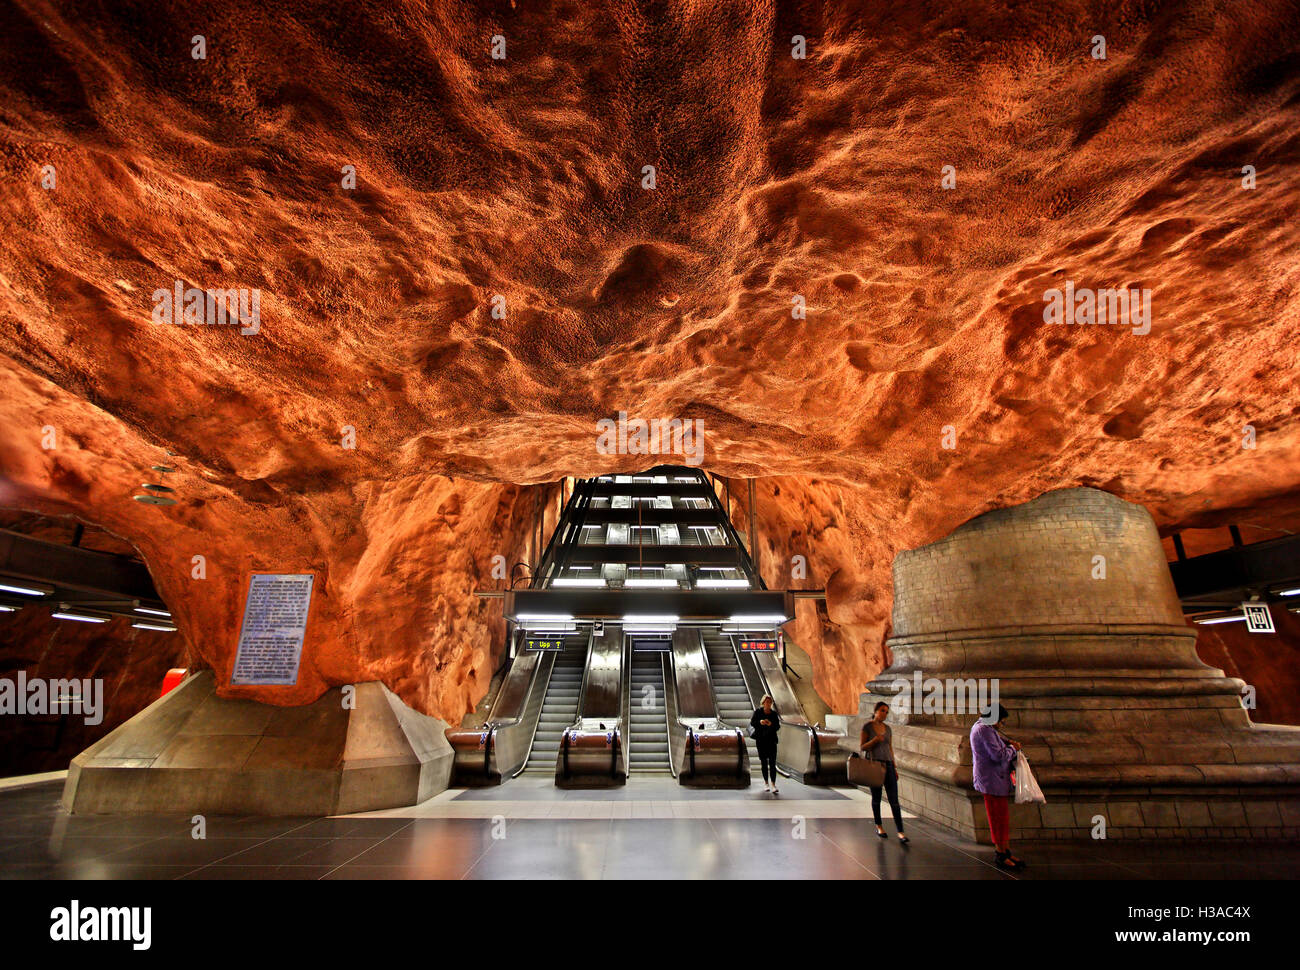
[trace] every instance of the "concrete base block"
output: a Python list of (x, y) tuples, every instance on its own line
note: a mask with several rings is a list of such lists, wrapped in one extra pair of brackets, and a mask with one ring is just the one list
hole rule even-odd
[(343, 706), (342, 688), (335, 688), (311, 705), (283, 709), (251, 701), (218, 699), (212, 671), (197, 673), (71, 761), (62, 804), (71, 813), (318, 815), (343, 814), (416, 804), (447, 788), (453, 758), (442, 721), (414, 712), (381, 683), (355, 684), (350, 709)]

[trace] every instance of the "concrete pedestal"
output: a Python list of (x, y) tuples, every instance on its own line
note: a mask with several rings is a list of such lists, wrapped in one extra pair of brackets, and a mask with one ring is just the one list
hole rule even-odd
[[(1089, 839), (1104, 829), (1106, 838), (1300, 837), (1300, 728), (1252, 724), (1241, 700), (1244, 683), (1200, 662), (1195, 650), (1195, 631), (1184, 622), (1155, 527), (1146, 510), (1098, 490), (1078, 488), (1050, 493), (1026, 504), (980, 516), (937, 543), (898, 555), (894, 564), (893, 665), (868, 684), (848, 735), (854, 740), (878, 700), (889, 703), (903, 807), (981, 842), (990, 842), (982, 798), (971, 787), (970, 727), (980, 714), (974, 703), (980, 681), (997, 682), (1002, 704), (1012, 713), (1002, 730), (1021, 743), (1048, 802), (1012, 807), (1013, 839)], [(944, 687), (945, 703), (936, 703), (935, 684)], [(917, 673), (931, 692), (915, 690)]]
[(192, 813), (320, 816), (413, 805), (447, 788), (453, 755), (441, 721), (414, 712), (381, 683), (355, 684), (351, 710), (343, 706), (342, 687), (330, 691), (310, 706), (286, 707), (216, 697), (213, 672), (196, 674), (72, 760), (63, 796), (64, 808), (73, 813)]

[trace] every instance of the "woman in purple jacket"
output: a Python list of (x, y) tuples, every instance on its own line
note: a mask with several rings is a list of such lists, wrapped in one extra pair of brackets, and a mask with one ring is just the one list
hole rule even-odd
[(996, 851), (995, 863), (1001, 868), (1019, 869), (1024, 867), (1024, 862), (1011, 854), (1009, 843), (1009, 802), (1014, 790), (1011, 775), (1021, 745), (1003, 736), (995, 725), (1005, 720), (1008, 711), (999, 704), (994, 723), (985, 723), (983, 718), (974, 724), (970, 733), (973, 769), (973, 787), (983, 795), (992, 838)]

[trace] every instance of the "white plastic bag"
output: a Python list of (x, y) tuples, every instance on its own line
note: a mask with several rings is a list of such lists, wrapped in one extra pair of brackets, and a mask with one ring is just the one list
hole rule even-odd
[(1015, 769), (1015, 803), (1045, 803), (1045, 798), (1031, 771), (1028, 760), (1023, 751), (1018, 751)]

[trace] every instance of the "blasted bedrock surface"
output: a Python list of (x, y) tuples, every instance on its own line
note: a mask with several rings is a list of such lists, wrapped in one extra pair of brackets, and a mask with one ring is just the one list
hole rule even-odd
[[(656, 459), (595, 452), (596, 420), (617, 414), (703, 420), (706, 469), (735, 479), (757, 476), (767, 582), (789, 586), (791, 556), (808, 557), (808, 583), (828, 588), (826, 613), (802, 612), (793, 635), (814, 657), (818, 689), (839, 710), (852, 710), (865, 680), (883, 666), (893, 554), (939, 538), (980, 512), (1073, 484), (1092, 485), (1148, 507), (1160, 527), (1300, 520), (1300, 405), (1295, 392), (1300, 270), (1297, 200), (1300, 124), (1292, 5), (1179, 3), (1150, 15), (1069, 2), (1008, 12), (993, 3), (915, 5), (658, 4), (652, 21), (632, 3), (480, 7), (459, 3), (225, 4), (207, 18), (207, 58), (192, 59), (193, 9), (186, 3), (83, 5), (32, 0), (0, 13), (0, 209), (0, 507), (85, 518), (132, 542), (143, 553), (195, 659), (228, 682), (248, 572), (313, 572), (319, 578), (297, 688), (222, 688), (223, 694), (301, 705), (339, 684), (381, 680), (416, 710), (454, 722), (485, 692), (502, 633), (498, 606), (475, 599), (496, 554), (519, 560), (535, 510), (529, 484), (644, 467)], [(1065, 285), (1150, 290), (1151, 329), (1043, 324), (1044, 291)], [(260, 329), (153, 323), (154, 292), (176, 285), (260, 290)], [(146, 468), (172, 462), (179, 505), (155, 510), (130, 501)], [(1107, 59), (1090, 56), (1091, 35), (1107, 37)], [(808, 38), (807, 58), (790, 57), (793, 34)], [(191, 579), (192, 556), (206, 556), (207, 579)], [(506, 59), (488, 55), (495, 34), (508, 38)]]

